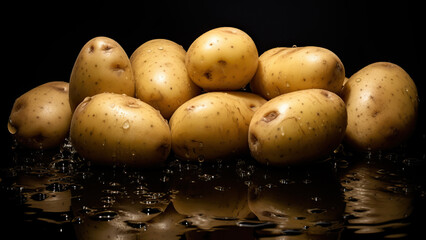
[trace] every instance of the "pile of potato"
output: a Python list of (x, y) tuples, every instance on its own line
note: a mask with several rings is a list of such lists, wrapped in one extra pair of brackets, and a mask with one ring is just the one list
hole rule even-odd
[[(415, 84), (408, 74), (399, 66), (386, 62), (378, 62), (364, 67), (347, 80), (343, 63), (332, 51), (319, 47), (279, 47), (268, 50), (259, 56), (255, 43), (244, 31), (231, 27), (223, 27), (210, 30), (197, 38), (186, 51), (178, 44), (169, 40), (157, 39), (146, 42), (136, 49), (129, 58), (123, 48), (114, 40), (106, 37), (95, 37), (84, 45), (76, 59), (69, 82), (50, 82), (34, 88), (16, 99), (9, 118), (8, 129), (21, 146), (36, 149), (58, 147), (68, 135), (73, 145), (79, 154), (86, 159), (101, 164), (125, 163), (129, 165), (142, 167), (162, 165), (171, 153), (181, 159), (203, 161), (222, 159), (249, 153), (259, 162), (279, 166), (310, 163), (324, 158), (344, 141), (351, 148), (363, 151), (388, 149), (398, 146), (408, 138), (415, 128), (418, 108), (418, 98)], [(248, 85), (252, 91), (242, 91)]]

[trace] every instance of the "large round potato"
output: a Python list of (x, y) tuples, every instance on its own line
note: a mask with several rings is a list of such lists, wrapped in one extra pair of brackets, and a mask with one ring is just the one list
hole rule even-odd
[(46, 83), (36, 87), (25, 93), (15, 100), (9, 119), (8, 126), (8, 130), (15, 138), (20, 145), (28, 148), (37, 149), (41, 148), (45, 149), (59, 146), (64, 140), (68, 133), (71, 119), (71, 111), (68, 98), (68, 88), (69, 84), (66, 82), (57, 81)]
[(72, 143), (79, 154), (86, 159), (101, 164), (106, 164), (123, 163), (134, 166), (148, 166), (161, 165), (166, 159), (169, 154), (171, 146), (171, 139), (169, 126), (166, 121), (156, 109), (138, 99), (121, 94), (107, 93), (101, 93), (85, 99), (76, 109), (73, 115), (71, 123), (70, 135)]
[(252, 156), (261, 163), (280, 166), (309, 163), (316, 160), (320, 160), (336, 148), (340, 143), (344, 135), (347, 122), (347, 115), (345, 105), (342, 99), (335, 94), (329, 91), (321, 89), (306, 89), (284, 94), (269, 101), (260, 107), (255, 113), (252, 118), (249, 129), (249, 145)]
[(250, 121), (254, 111), (267, 101), (255, 94), (244, 92), (235, 93), (231, 92), (210, 92), (198, 96), (188, 101), (179, 107), (172, 116), (170, 120), (170, 125), (172, 136), (172, 148), (176, 156), (185, 159), (203, 161), (229, 157), (236, 154), (242, 154), (248, 151), (247, 134)]
[(336, 54), (329, 50), (324, 48), (312, 46), (306, 47), (291, 47), (293, 48), (280, 47), (271, 49), (263, 53), (259, 58), (259, 63), (257, 71), (253, 79), (250, 83), (251, 90), (267, 99), (271, 99), (282, 94), (298, 90), (315, 88), (324, 89), (339, 94), (342, 88), (345, 77), (345, 70), (343, 64)]
[(185, 61), (188, 73), (193, 82), (207, 91), (236, 90), (242, 88), (247, 85), (252, 78), (256, 71), (258, 62), (258, 52), (255, 44), (249, 35), (239, 29), (231, 27), (221, 27), (210, 30), (198, 37), (191, 45), (188, 50)]
[(160, 111), (164, 118), (169, 119), (175, 110), (182, 104), (193, 97), (201, 93), (201, 89), (190, 80), (185, 65), (185, 59), (186, 51), (179, 45), (174, 42), (164, 39), (154, 39), (143, 44), (134, 51), (130, 58), (135, 78), (135, 83), (136, 97), (149, 104)]
[(69, 81), (70, 87), (69, 94), (71, 109), (74, 110), (79, 103), (83, 101), (85, 97), (92, 96), (99, 93), (105, 92), (109, 92), (125, 94), (129, 96), (134, 96), (135, 88), (133, 73), (129, 58), (123, 48), (113, 39), (106, 37), (95, 37), (86, 43), (81, 50), (74, 64)]
[(402, 68), (395, 64), (387, 62), (378, 62), (369, 65), (363, 68), (350, 77), (345, 86), (343, 92), (343, 98), (346, 104), (348, 115), (348, 123), (345, 140), (349, 145), (359, 150), (380, 150), (387, 149), (398, 146), (410, 136), (415, 128), (418, 109), (418, 95), (415, 83), (408, 74)]

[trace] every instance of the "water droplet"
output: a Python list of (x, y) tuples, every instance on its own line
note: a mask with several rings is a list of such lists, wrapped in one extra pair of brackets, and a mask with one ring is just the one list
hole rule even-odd
[(114, 211), (108, 210), (104, 210), (106, 211), (101, 211), (96, 213), (92, 216), (90, 217), (94, 220), (103, 221), (109, 221), (114, 219), (114, 218), (119, 214)]
[(323, 213), (327, 211), (326, 209), (317, 208), (314, 208), (306, 210), (308, 211), (308, 213), (314, 214), (318, 214)]
[(290, 86), (289, 82), (286, 82), (286, 87), (289, 88)]
[(125, 221), (127, 225), (133, 228), (140, 229), (146, 227), (146, 224), (143, 222), (135, 220), (127, 220), (129, 221)]
[(163, 212), (159, 209), (157, 208), (153, 208), (147, 207), (149, 208), (145, 208), (140, 211), (148, 215), (160, 213)]
[(47, 197), (47, 195), (43, 193), (36, 193), (32, 195), (31, 194), (31, 199), (35, 200), (36, 201), (42, 201), (46, 199)]
[(355, 82), (359, 83), (361, 80), (361, 78), (357, 78), (356, 80), (355, 78)]
[(157, 50), (161, 50), (165, 49), (161, 46), (157, 48), (159, 49)]
[(214, 179), (214, 175), (206, 174), (201, 174), (197, 176), (200, 178), (198, 179), (205, 181), (209, 181), (213, 179)]
[(128, 120), (127, 120), (123, 123), (122, 128), (126, 130), (129, 129), (130, 125)]
[(304, 232), (302, 230), (298, 229), (286, 229), (282, 231), (283, 235), (292, 236), (300, 235)]

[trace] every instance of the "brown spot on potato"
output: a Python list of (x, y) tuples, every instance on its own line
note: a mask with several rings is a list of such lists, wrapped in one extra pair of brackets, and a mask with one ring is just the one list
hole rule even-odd
[(101, 50), (105, 52), (109, 52), (112, 48), (113, 50), (113, 46), (112, 46), (108, 44), (104, 44), (103, 46), (102, 44)]
[(325, 91), (321, 91), (320, 93), (324, 96), (328, 98), (330, 97), (330, 96), (329, 92)]
[(24, 108), (26, 105), (27, 104), (26, 101), (16, 101), (16, 102), (13, 108), (13, 111), (16, 112)]
[(276, 111), (271, 111), (267, 113), (266, 113), (262, 119), (262, 121), (266, 122), (267, 123), (271, 122), (272, 121), (278, 117), (279, 113)]
[(224, 60), (219, 60), (217, 63), (223, 66), (224, 66), (228, 63)]
[(88, 54), (89, 52), (90, 54), (94, 53), (95, 49), (93, 45), (92, 44), (89, 48)]
[(203, 75), (205, 77), (209, 80), (213, 79), (212, 78), (212, 74), (210, 70), (206, 71)]
[(52, 88), (57, 91), (65, 93), (69, 92), (67, 91), (69, 90), (65, 87), (53, 85)]
[(256, 145), (258, 143), (258, 139), (254, 133), (250, 133), (250, 140), (253, 145)]

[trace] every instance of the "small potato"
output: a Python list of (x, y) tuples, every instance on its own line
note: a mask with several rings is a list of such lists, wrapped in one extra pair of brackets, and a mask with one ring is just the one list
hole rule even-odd
[(71, 141), (77, 152), (86, 159), (98, 164), (105, 164), (124, 163), (133, 166), (141, 167), (161, 165), (165, 161), (169, 154), (171, 146), (171, 139), (169, 126), (166, 121), (156, 109), (138, 99), (126, 95), (110, 93), (101, 93), (85, 99), (76, 109), (72, 118), (70, 132)]
[(69, 81), (70, 86), (69, 95), (71, 107), (73, 112), (77, 105), (87, 97), (104, 92), (109, 92), (125, 94), (129, 96), (134, 96), (135, 88), (133, 73), (129, 58), (123, 48), (113, 39), (106, 37), (95, 37), (86, 43), (81, 50), (74, 64)]
[(134, 51), (130, 58), (135, 78), (136, 97), (149, 104), (160, 111), (164, 118), (169, 119), (175, 110), (183, 103), (201, 93), (201, 89), (190, 80), (184, 62), (186, 51), (179, 45), (174, 42), (164, 39), (154, 39), (143, 44)]
[(170, 121), (170, 125), (172, 136), (172, 148), (177, 157), (189, 160), (196, 160), (203, 161), (229, 157), (236, 154), (241, 154), (248, 151), (247, 137), (249, 124), (254, 111), (260, 107), (266, 100), (254, 94), (245, 92), (233, 93), (235, 92), (209, 92), (193, 98), (180, 106), (171, 117)]
[(348, 115), (348, 125), (346, 131), (345, 142), (354, 148), (360, 150), (380, 150), (389, 149), (397, 146), (404, 142), (412, 133), (415, 128), (418, 111), (418, 95), (415, 83), (408, 74), (402, 68), (395, 64), (387, 62), (378, 62), (369, 65), (363, 68), (350, 77), (343, 90), (343, 98), (346, 104)]
[(259, 63), (257, 71), (253, 79), (250, 83), (251, 90), (267, 99), (271, 99), (282, 94), (298, 90), (314, 88), (324, 89), (339, 94), (341, 91), (345, 77), (345, 71), (342, 61), (331, 51), (324, 48), (312, 46), (306, 47), (291, 47), (293, 48), (280, 47), (271, 49), (263, 53), (259, 58)]
[(347, 115), (345, 105), (342, 99), (335, 94), (329, 91), (321, 89), (309, 89), (305, 90), (301, 90), (281, 95), (269, 101), (260, 107), (255, 113), (252, 118), (249, 129), (249, 145), (252, 156), (260, 163), (282, 166), (287, 165), (310, 163), (315, 160), (320, 160), (336, 148), (340, 143), (344, 135), (347, 122)]
[(189, 76), (193, 82), (202, 88), (207, 91), (237, 90), (246, 86), (252, 78), (256, 71), (258, 62), (258, 52), (255, 44), (248, 34), (238, 29), (231, 27), (221, 27), (210, 30), (198, 37), (191, 45), (188, 50), (185, 61)]
[(18, 143), (25, 147), (35, 149), (46, 149), (59, 146), (64, 140), (68, 133), (71, 119), (71, 111), (68, 98), (68, 90), (69, 84), (66, 82), (57, 81), (46, 83), (32, 89), (16, 99), (9, 118), (8, 127), (9, 132), (13, 134)]

